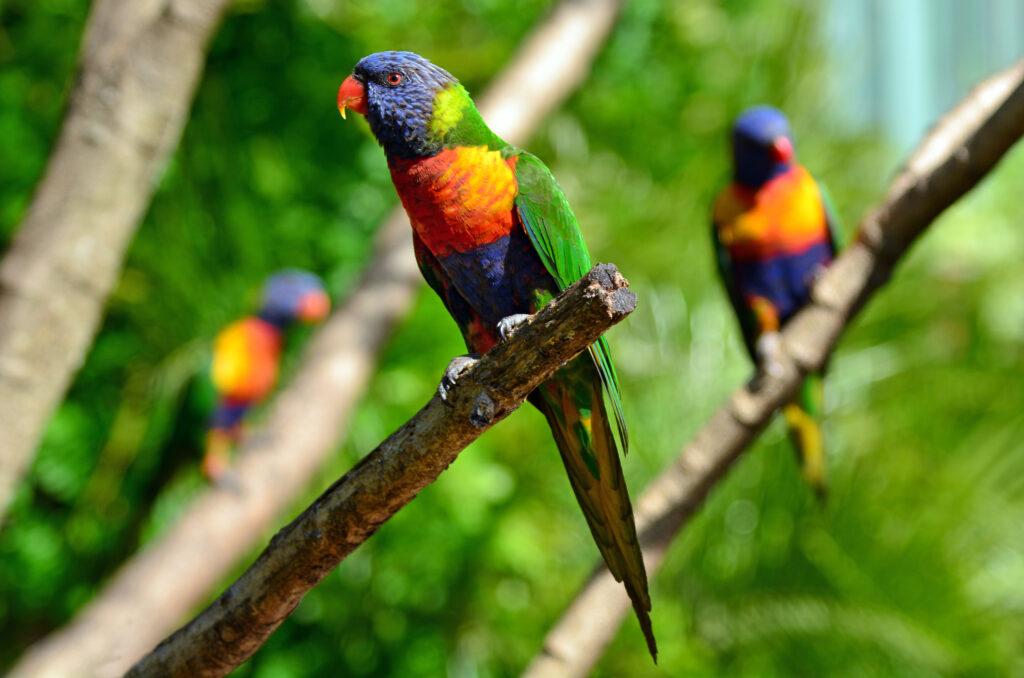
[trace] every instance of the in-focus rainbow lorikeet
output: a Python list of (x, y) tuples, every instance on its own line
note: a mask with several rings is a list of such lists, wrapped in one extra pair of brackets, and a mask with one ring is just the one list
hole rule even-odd
[(295, 322), (314, 323), (323, 320), (330, 310), (330, 302), (321, 280), (311, 273), (297, 270), (285, 270), (276, 273), (267, 280), (262, 291), (262, 306), (257, 315), (245, 317), (224, 328), (215, 339), (211, 373), (213, 383), (218, 395), (218, 403), (209, 423), (206, 451), (202, 464), (203, 473), (212, 481), (221, 478), (228, 468), (231, 449), (240, 437), (242, 419), (249, 408), (269, 395), (278, 378), (284, 328)]
[[(732, 132), (734, 178), (714, 203), (712, 235), (720, 274), (739, 319), (747, 349), (760, 369), (773, 374), (778, 369), (779, 329), (809, 300), (811, 286), (822, 268), (830, 263), (837, 252), (836, 221), (824, 194), (809, 173), (795, 161), (793, 140), (787, 119), (778, 109), (759, 105), (747, 110), (736, 119)], [(819, 421), (823, 401), (822, 374), (809, 375), (797, 397), (782, 410), (802, 463), (804, 477), (821, 498), (825, 489), (825, 458)]]
[[(591, 268), (590, 258), (571, 208), (548, 168), (537, 158), (503, 141), (488, 128), (465, 89), (453, 76), (413, 52), (384, 52), (364, 57), (340, 87), (337, 103), (343, 115), (347, 108), (364, 115), (385, 152), (395, 187), (412, 223), (415, 251), (420, 270), (459, 326), (471, 352), (484, 353), (525, 314), (532, 314)], [(603, 337), (584, 354), (569, 362), (528, 398), (547, 418), (574, 491), (597, 545), (614, 577), (624, 583), (653, 656), (657, 653), (649, 616), (650, 604), (646, 574), (610, 418), (603, 398), (607, 394), (624, 453), (628, 442), (615, 370)], [(443, 394), (467, 363), (456, 359), (449, 368), (439, 390)]]

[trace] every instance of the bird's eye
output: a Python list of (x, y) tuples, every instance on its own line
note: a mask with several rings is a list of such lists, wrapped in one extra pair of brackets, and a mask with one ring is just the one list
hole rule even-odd
[(401, 83), (403, 79), (401, 73), (393, 72), (388, 74), (386, 80), (389, 85), (395, 86)]

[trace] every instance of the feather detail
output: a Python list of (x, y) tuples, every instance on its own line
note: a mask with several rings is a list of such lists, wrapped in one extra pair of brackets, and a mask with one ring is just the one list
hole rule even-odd
[(753, 347), (761, 333), (776, 330), (806, 303), (812, 283), (820, 268), (830, 263), (835, 253), (827, 211), (816, 183), (802, 166), (794, 165), (789, 171), (774, 178), (755, 191), (734, 183), (720, 194), (714, 205), (712, 237), (720, 276), (739, 318), (745, 341), (753, 357)]
[[(561, 291), (587, 273), (591, 267), (591, 260), (574, 215), (568, 202), (549, 169), (536, 157), (524, 152), (520, 154), (515, 169), (519, 192), (515, 200), (517, 212), (541, 259)], [(599, 373), (614, 412), (617, 430), (624, 455), (628, 452), (628, 432), (622, 407), (618, 381), (606, 339), (602, 336), (588, 351)]]
[(812, 177), (802, 166), (796, 165), (788, 172), (772, 179), (756, 192), (734, 183), (724, 191), (715, 204), (714, 217), (719, 229), (719, 239), (728, 249), (733, 260), (764, 260), (780, 255), (804, 252), (812, 246), (830, 240), (828, 225), (820, 192)]
[(598, 549), (614, 578), (623, 583), (630, 598), (652, 657), (656, 657), (657, 649), (650, 618), (651, 603), (648, 591), (646, 572), (636, 530), (630, 501), (612, 431), (602, 395), (603, 385), (588, 356), (578, 356), (532, 394), (530, 400), (545, 416), (554, 436), (573, 490)]
[(498, 152), (480, 146), (447, 149), (432, 157), (410, 160), (392, 159), (389, 164), (394, 185), (417, 234), (436, 256), (444, 256), (456, 252), (466, 252), (507, 235), (513, 227), (512, 204), (516, 191), (516, 183), (513, 172), (515, 160), (508, 161)]

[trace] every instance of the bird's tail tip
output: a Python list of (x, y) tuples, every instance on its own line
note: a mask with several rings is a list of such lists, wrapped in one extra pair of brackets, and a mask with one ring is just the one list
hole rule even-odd
[(656, 642), (652, 634), (647, 639), (647, 646), (651, 657), (654, 664), (657, 665), (658, 663), (658, 650)]
[(806, 479), (812, 490), (816, 503), (821, 507), (825, 507), (828, 502), (828, 495), (829, 493), (827, 484), (823, 480), (819, 479), (815, 482), (810, 479)]
[(646, 600), (646, 604), (639, 596), (635, 596), (633, 591), (627, 586), (627, 591), (630, 595), (631, 601), (642, 633), (645, 639), (646, 645), (654, 663), (657, 665), (657, 661), (658, 649), (650, 617), (650, 609), (649, 596)]
[(827, 497), (826, 466), (826, 457), (820, 423), (815, 418), (807, 409), (795, 403), (791, 403), (783, 407), (783, 413), (789, 433), (797, 452), (804, 480), (810, 487), (819, 503), (824, 504)]

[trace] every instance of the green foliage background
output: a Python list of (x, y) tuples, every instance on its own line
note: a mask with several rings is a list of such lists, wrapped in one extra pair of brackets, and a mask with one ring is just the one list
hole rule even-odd
[[(1024, 156), (1018, 149), (982, 186), (937, 222), (842, 340), (827, 382), (832, 494), (822, 510), (802, 487), (782, 428), (776, 423), (714, 492), (653, 580), (654, 622), (663, 653), (659, 667), (651, 666), (634, 621), (627, 622), (597, 672), (604, 676), (995, 676), (1024, 675), (1024, 236), (1018, 188), (1024, 180)], [(25, 646), (67, 621), (127, 556), (166, 527), (202, 486), (196, 467), (210, 392), (203, 379), (211, 338), (221, 326), (250, 310), (260, 281), (278, 267), (299, 266), (321, 273), (341, 300), (365, 265), (374, 228), (396, 201), (382, 156), (363, 122), (339, 121), (334, 102), (337, 85), (360, 56), (383, 49), (413, 49), (447, 67), (478, 93), (548, 6), (542, 1), (444, 3), (239, 0), (216, 38), (181, 147), (167, 168), (90, 355), (55, 418), (0, 537), (0, 667), (10, 665)], [(878, 140), (844, 133), (833, 117), (838, 84), (830, 80), (817, 3), (788, 0), (658, 2), (631, 2), (583, 88), (544, 125), (527, 147), (549, 163), (571, 200), (596, 260), (614, 260), (629, 278), (642, 304), (611, 336), (636, 450), (625, 463), (630, 485), (637, 494), (749, 371), (724, 295), (713, 277), (707, 207), (726, 176), (726, 131), (732, 117), (750, 103), (771, 102), (790, 112), (802, 162), (830, 185), (850, 237), (858, 217), (880, 196), (896, 159)], [(526, 407), (474, 445), (433, 485), (316, 588), (238, 676), (507, 676), (520, 671), (597, 557), (541, 416)], [(0, 241), (6, 245), (31, 196), (62, 115), (87, 6), (77, 0), (3, 0), (0, 13)], [(426, 290), (393, 340), (351, 427), (331, 463), (282, 524), (426, 401), (449, 358), (465, 350), (439, 301)], [(305, 339), (298, 332), (289, 345), (292, 362)]]

